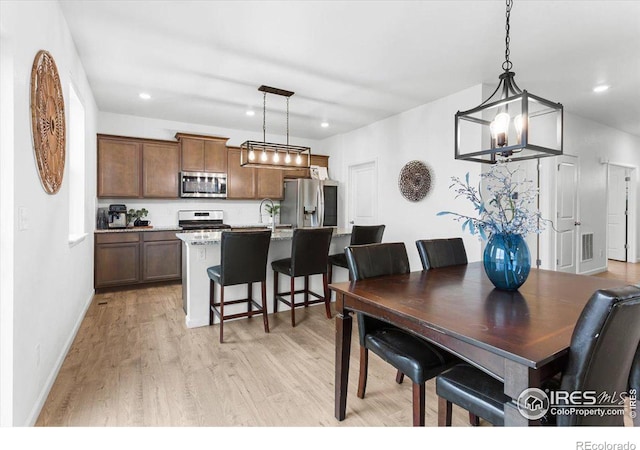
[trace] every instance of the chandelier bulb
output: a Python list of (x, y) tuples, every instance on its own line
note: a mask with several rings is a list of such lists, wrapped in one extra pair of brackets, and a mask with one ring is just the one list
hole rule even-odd
[(296, 164), (298, 164), (298, 165), (302, 163), (302, 159), (299, 153), (296, 157)]
[(261, 160), (262, 162), (266, 162), (268, 159), (268, 157), (266, 151), (263, 151), (261, 156)]
[(498, 113), (490, 125), (490, 131), (493, 138), (495, 140), (496, 146), (503, 147), (507, 145), (507, 139), (508, 129), (510, 121), (510, 116), (506, 113)]
[(255, 154), (254, 150), (251, 150), (248, 155), (248, 157), (250, 161), (254, 161), (255, 159)]
[(274, 163), (278, 163), (280, 159), (278, 152), (276, 151), (273, 156), (273, 161)]
[(291, 157), (289, 153), (288, 151), (285, 157), (285, 163), (289, 164), (291, 161)]

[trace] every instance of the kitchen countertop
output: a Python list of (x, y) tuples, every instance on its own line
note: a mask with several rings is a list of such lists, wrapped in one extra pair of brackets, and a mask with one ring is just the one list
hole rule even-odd
[[(176, 236), (187, 244), (194, 245), (207, 245), (216, 244), (221, 241), (221, 232), (217, 231), (204, 231), (206, 232), (186, 233), (177, 233)], [(291, 240), (293, 235), (293, 229), (280, 229), (272, 233), (271, 238), (272, 241), (285, 240)], [(347, 236), (351, 234), (351, 231), (347, 229), (334, 229), (333, 238), (338, 237)]]
[[(152, 226), (148, 227), (132, 227), (108, 229), (97, 229), (93, 231), (96, 233), (112, 233), (135, 232), (171, 231), (190, 233), (199, 232), (196, 230), (184, 230), (178, 226)], [(269, 228), (269, 224), (263, 223), (257, 223), (253, 224), (228, 224), (233, 228)], [(291, 224), (277, 224), (275, 229), (291, 229)]]

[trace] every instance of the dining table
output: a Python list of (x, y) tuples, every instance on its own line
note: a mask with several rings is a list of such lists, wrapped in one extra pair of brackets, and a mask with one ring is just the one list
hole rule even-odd
[(517, 409), (517, 398), (528, 388), (540, 388), (543, 381), (562, 371), (567, 362), (572, 333), (585, 304), (596, 290), (618, 287), (629, 283), (618, 280), (532, 268), (525, 283), (517, 291), (505, 291), (496, 289), (486, 275), (481, 261), (467, 264), (332, 284), (328, 287), (336, 293), (335, 388), (335, 416), (340, 422), (346, 418), (347, 396), (353, 313), (362, 313), (385, 321), (420, 337), (455, 355), (504, 383), (504, 393), (513, 400), (505, 404), (505, 426), (523, 426), (536, 425), (540, 421), (530, 420)]

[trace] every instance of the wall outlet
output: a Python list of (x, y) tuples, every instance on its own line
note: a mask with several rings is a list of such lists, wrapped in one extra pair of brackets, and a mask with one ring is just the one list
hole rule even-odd
[(201, 261), (205, 261), (206, 259), (206, 248), (202, 248), (198, 249), (198, 254), (199, 258)]
[(40, 344), (37, 344), (35, 348), (36, 363), (36, 367), (39, 367), (40, 363)]

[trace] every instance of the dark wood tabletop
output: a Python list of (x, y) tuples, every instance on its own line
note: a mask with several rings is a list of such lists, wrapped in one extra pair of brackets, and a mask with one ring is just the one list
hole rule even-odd
[[(622, 281), (543, 270), (532, 269), (527, 280), (516, 293), (496, 290), (484, 273), (482, 263), (471, 264), (349, 282), (331, 284), (329, 288), (336, 292), (338, 314), (336, 326), (336, 417), (340, 420), (344, 419), (346, 404), (346, 381), (351, 330), (351, 311), (362, 312), (383, 319), (414, 332), (479, 367), (505, 383), (505, 393), (515, 399), (527, 387), (535, 387), (546, 377), (556, 372), (564, 363), (575, 324), (585, 304), (595, 291), (625, 285)], [(516, 425), (526, 424), (523, 418), (510, 414)]]

